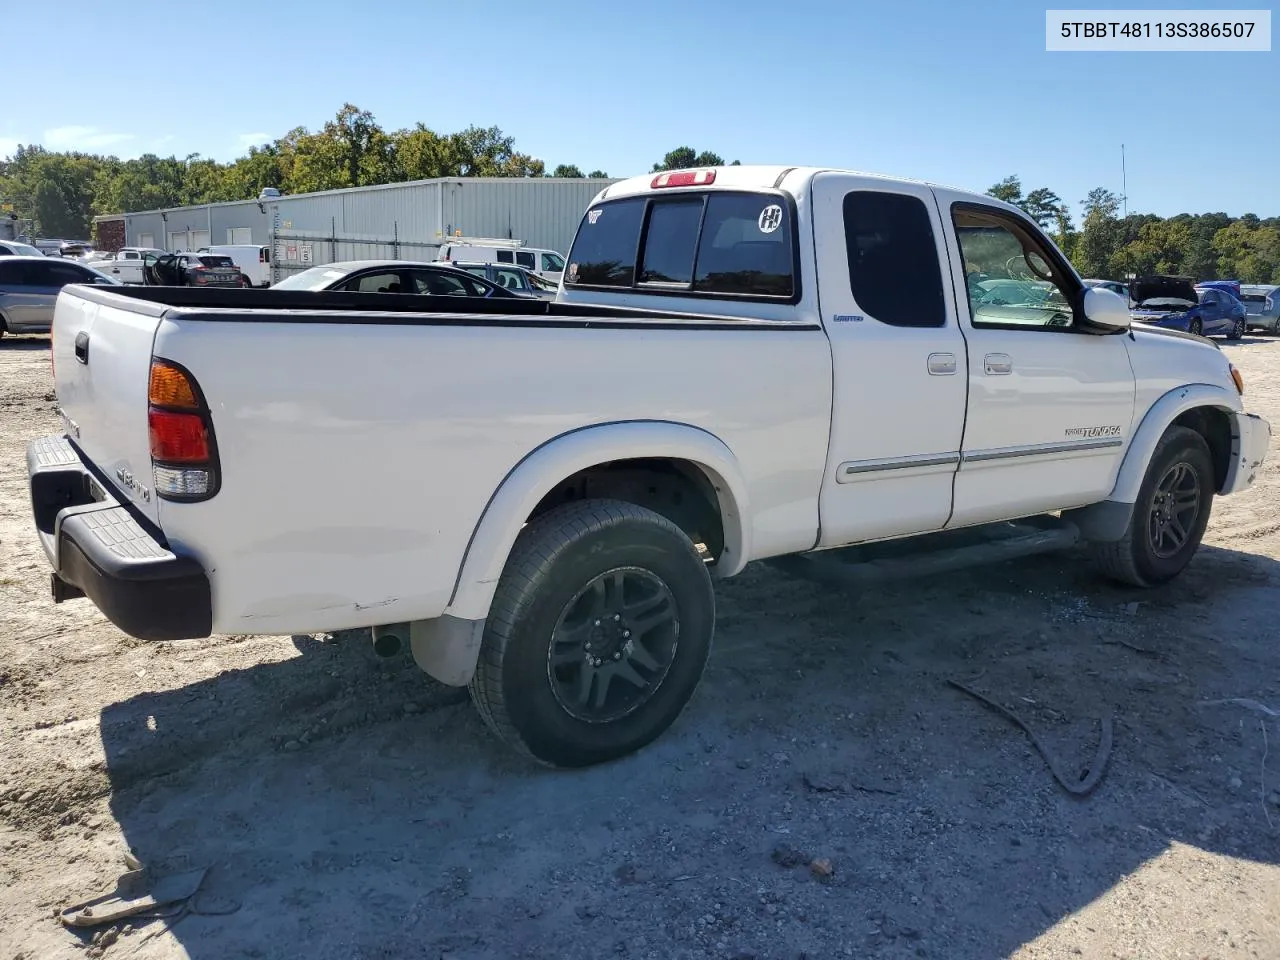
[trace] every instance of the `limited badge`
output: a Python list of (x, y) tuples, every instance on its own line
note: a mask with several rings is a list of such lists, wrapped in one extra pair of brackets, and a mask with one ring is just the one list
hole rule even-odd
[(774, 232), (781, 226), (783, 215), (782, 206), (775, 204), (771, 204), (762, 210), (758, 219), (758, 227), (761, 233), (768, 234)]

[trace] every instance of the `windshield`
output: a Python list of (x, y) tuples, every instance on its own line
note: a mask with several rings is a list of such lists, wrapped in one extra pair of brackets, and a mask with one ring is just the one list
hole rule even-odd
[(14, 255), (23, 256), (44, 256), (43, 252), (36, 248), (27, 244), (11, 241), (6, 241), (6, 246), (12, 251)]
[(314, 291), (324, 289), (347, 275), (343, 270), (326, 267), (313, 267), (287, 277), (273, 285), (272, 289), (307, 290)]

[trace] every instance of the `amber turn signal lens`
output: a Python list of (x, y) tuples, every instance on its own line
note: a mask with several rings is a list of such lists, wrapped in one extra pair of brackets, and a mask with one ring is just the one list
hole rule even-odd
[(199, 409), (199, 405), (195, 390), (185, 373), (177, 367), (160, 360), (153, 360), (150, 368), (149, 401), (152, 405), (174, 408)]
[(1244, 390), (1244, 385), (1242, 376), (1238, 370), (1234, 365), (1230, 365), (1230, 373), (1239, 394), (1243, 396)]

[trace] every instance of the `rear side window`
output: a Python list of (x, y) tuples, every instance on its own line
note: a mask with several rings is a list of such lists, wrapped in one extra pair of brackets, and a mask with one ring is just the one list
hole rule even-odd
[(571, 285), (632, 288), (638, 284), (673, 287), (675, 292), (716, 296), (792, 298), (798, 289), (795, 276), (792, 214), (788, 203), (773, 194), (723, 192), (662, 197), (633, 197), (592, 206), (582, 224), (569, 257), (566, 282)]
[(26, 263), (22, 261), (6, 260), (8, 261), (0, 261), (0, 285), (18, 285), (26, 283)]
[(534, 254), (529, 252), (517, 252), (515, 256), (516, 258), (516, 263), (529, 269), (535, 269), (536, 263)]
[(920, 199), (909, 195), (869, 191), (853, 191), (846, 195), (842, 205), (851, 291), (860, 308), (877, 321), (902, 327), (942, 327), (946, 321), (945, 301), (936, 239), (926, 207)]
[(512, 252), (508, 250), (499, 250), (497, 253), (497, 262), (506, 263), (510, 264), (515, 262), (514, 257)]

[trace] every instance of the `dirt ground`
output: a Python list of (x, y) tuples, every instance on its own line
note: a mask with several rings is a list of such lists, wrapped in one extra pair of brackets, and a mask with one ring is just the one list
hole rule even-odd
[[(363, 631), (341, 636), (236, 637), (151, 645), (122, 636), (85, 600), (52, 605), (45, 559), (30, 526), (24, 457), (26, 439), (56, 430), (46, 339), (4, 337), (0, 351), (0, 960), (94, 956), (154, 958), (656, 958), (1195, 958), (1280, 957), (1280, 722), (1232, 697), (1280, 709), (1280, 454), (1274, 452), (1252, 492), (1216, 501), (1206, 547), (1178, 583), (1149, 593), (1106, 586), (1076, 553), (1039, 558), (853, 594), (756, 566), (718, 589), (719, 633), (704, 684), (676, 726), (649, 749), (615, 764), (570, 774), (531, 767), (500, 746), (459, 692), (433, 684), (406, 660), (377, 661)], [(59, 925), (59, 908), (112, 890), (129, 848), (157, 875), (209, 867), (193, 911), (176, 922), (136, 920), (95, 944)], [(957, 676), (1023, 716), (1073, 777), (1092, 764), (1103, 718), (1112, 718), (1115, 744), (1099, 788), (1081, 800), (1060, 788), (1022, 730), (946, 683)], [(1224, 348), (1246, 375), (1248, 406), (1280, 425), (1280, 342), (1260, 337)]]

